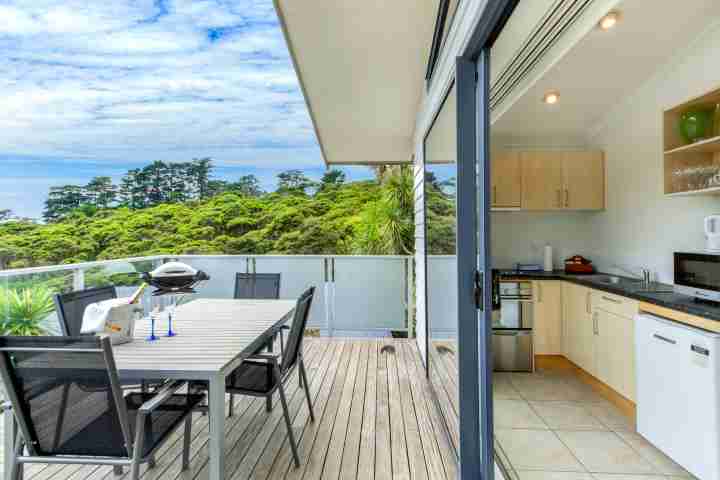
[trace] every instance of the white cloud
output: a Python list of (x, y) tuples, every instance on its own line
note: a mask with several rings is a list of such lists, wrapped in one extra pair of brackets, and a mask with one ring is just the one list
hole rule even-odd
[(0, 155), (123, 161), (182, 160), (197, 156), (214, 156), (219, 162), (286, 166), (295, 157), (299, 167), (322, 164), (311, 125), (275, 14), (270, 0), (9, 0), (0, 6), (0, 68), (5, 72), (0, 82), (4, 113), (0, 120)]

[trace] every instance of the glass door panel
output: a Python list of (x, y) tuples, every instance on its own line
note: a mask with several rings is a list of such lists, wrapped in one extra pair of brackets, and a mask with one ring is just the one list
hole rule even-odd
[(458, 298), (457, 294), (458, 258), (456, 252), (457, 228), (456, 212), (457, 142), (457, 106), (455, 90), (453, 86), (448, 93), (440, 110), (425, 140), (425, 177), (424, 188), (425, 210), (426, 296), (427, 359), (429, 379), (433, 387), (437, 402), (450, 435), (451, 442), (457, 453), (460, 447), (460, 424), (458, 342)]

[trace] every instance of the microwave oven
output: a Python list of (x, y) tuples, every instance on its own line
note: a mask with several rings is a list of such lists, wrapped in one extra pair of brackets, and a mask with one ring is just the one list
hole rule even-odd
[(711, 301), (720, 302), (720, 255), (711, 253), (689, 252), (674, 252), (674, 276), (675, 290), (680, 293)]

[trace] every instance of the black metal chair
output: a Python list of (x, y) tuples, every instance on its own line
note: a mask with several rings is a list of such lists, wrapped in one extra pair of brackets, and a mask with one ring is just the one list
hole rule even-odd
[(133, 393), (124, 395), (120, 385), (109, 337), (0, 337), (0, 372), (19, 427), (12, 459), (9, 467), (12, 480), (22, 479), (24, 463), (110, 465), (121, 471), (123, 466), (131, 466), (131, 480), (138, 480), (140, 464), (147, 462), (153, 467), (153, 455), (179, 426), (184, 424), (183, 469), (188, 469), (192, 413), (205, 397), (201, 394), (193, 393), (177, 394), (186, 382), (173, 381), (157, 393)]
[(312, 303), (315, 287), (311, 287), (300, 296), (295, 309), (293, 321), (288, 338), (286, 347), (282, 356), (269, 353), (259, 353), (252, 356), (229, 375), (226, 381), (226, 392), (233, 394), (266, 397), (268, 405), (271, 405), (272, 395), (278, 390), (294, 459), (295, 465), (299, 466), (299, 456), (290, 418), (283, 384), (295, 368), (299, 366), (299, 373), (309, 409), (311, 421), (315, 420), (302, 351), (303, 336)]
[(78, 291), (62, 294), (55, 294), (54, 301), (62, 335), (72, 337), (79, 336), (81, 331), (84, 312), (86, 307), (91, 304), (106, 300), (117, 298), (117, 293), (114, 286), (106, 286)]
[[(280, 289), (281, 273), (236, 273), (235, 281), (234, 296), (235, 299), (268, 299), (275, 300), (280, 298)], [(254, 353), (262, 353), (263, 348), (267, 348), (267, 352), (272, 352), (277, 335), (273, 335), (267, 345)], [(279, 331), (280, 341), (280, 349), (282, 354), (284, 347), (284, 338), (283, 331), (289, 328), (284, 325)], [(231, 393), (229, 407), (229, 415), (232, 416), (234, 411), (234, 397)]]
[[(57, 315), (63, 337), (73, 337), (82, 336), (81, 332), (84, 313), (87, 306), (94, 303), (117, 298), (117, 292), (115, 286), (104, 286), (66, 293), (53, 295)], [(165, 381), (161, 379), (148, 379), (140, 382), (134, 381), (122, 381), (123, 388), (135, 388), (139, 386), (144, 392), (151, 388), (156, 388), (164, 384)]]

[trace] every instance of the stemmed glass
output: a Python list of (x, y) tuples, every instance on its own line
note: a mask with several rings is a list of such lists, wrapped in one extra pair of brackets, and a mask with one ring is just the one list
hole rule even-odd
[(168, 328), (167, 337), (173, 337), (177, 334), (173, 331), (172, 326), (173, 317), (174, 317), (178, 302), (178, 294), (170, 294), (170, 302), (167, 308)]

